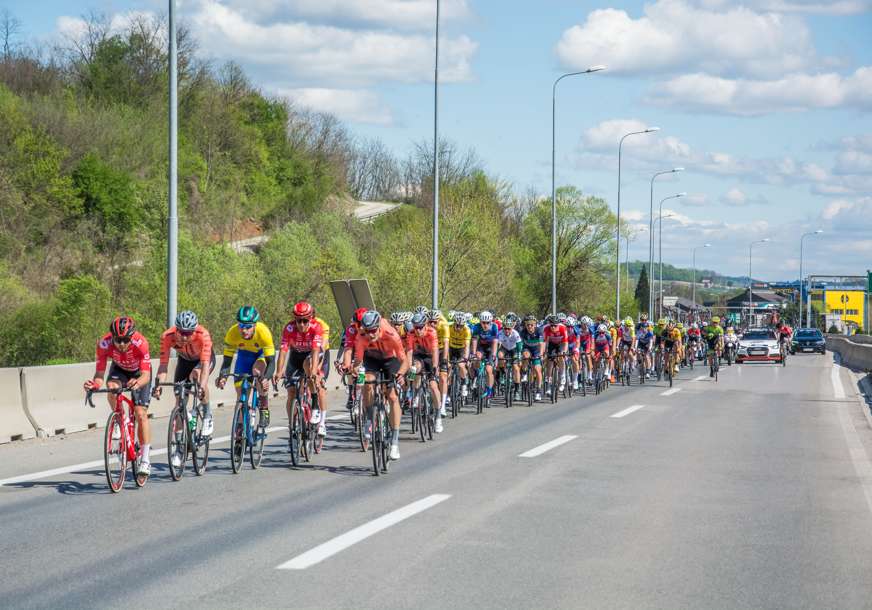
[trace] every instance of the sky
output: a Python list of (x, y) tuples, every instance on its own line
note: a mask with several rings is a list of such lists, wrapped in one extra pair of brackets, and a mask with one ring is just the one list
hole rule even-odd
[[(613, 4), (570, 0), (441, 0), (439, 134), (463, 149), (474, 148), (489, 173), (509, 182), (519, 192), (551, 193), (551, 99), (553, 82), (559, 75), (605, 64), (606, 71), (563, 79), (557, 89), (556, 173), (558, 186), (571, 184), (616, 206), (618, 187), (618, 142), (624, 134), (657, 126), (660, 131), (627, 137), (622, 148), (621, 213), (631, 224), (630, 260), (647, 259), (651, 177), (658, 172), (684, 166), (684, 172), (659, 176), (654, 183), (655, 217), (662, 198), (687, 193), (663, 202), (663, 260), (690, 267), (695, 246), (697, 266), (733, 275), (747, 275), (750, 242), (770, 239), (753, 247), (753, 276), (765, 280), (790, 280), (799, 277), (801, 234), (824, 231), (805, 239), (803, 274), (863, 274), (872, 267), (872, 0), (663, 0)], [(336, 114), (360, 137), (378, 137), (402, 157), (414, 142), (432, 138), (435, 23), (435, 0), (177, 0), (179, 16), (195, 33), (202, 56), (219, 64), (230, 59), (242, 65), (264, 93), (290, 98), (298, 105)], [(120, 26), (133, 13), (166, 13), (168, 2), (156, 0), (4, 0), (4, 4), (22, 22), (26, 39), (48, 41), (75, 35), (89, 10), (107, 14)]]

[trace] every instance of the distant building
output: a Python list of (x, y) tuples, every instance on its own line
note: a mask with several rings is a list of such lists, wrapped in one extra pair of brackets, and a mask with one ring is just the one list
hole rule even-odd
[(713, 284), (713, 282), (711, 278), (703, 278), (701, 281), (702, 286), (705, 288), (710, 288)]

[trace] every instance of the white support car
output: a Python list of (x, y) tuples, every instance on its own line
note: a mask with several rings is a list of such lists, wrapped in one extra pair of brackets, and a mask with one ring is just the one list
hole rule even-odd
[(774, 331), (764, 328), (753, 328), (748, 330), (740, 337), (736, 360), (737, 363), (748, 362), (781, 362), (781, 356), (777, 339)]

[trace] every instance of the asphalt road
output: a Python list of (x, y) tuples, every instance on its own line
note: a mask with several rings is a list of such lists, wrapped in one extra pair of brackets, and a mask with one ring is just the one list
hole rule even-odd
[[(101, 432), (0, 446), (0, 605), (4, 608), (665, 608), (872, 608), (872, 435), (858, 403), (854, 378), (828, 355), (792, 357), (787, 366), (747, 365), (725, 369), (716, 384), (699, 370), (683, 372), (670, 395), (662, 384), (610, 389), (605, 395), (525, 408), (494, 407), (479, 417), (467, 411), (431, 443), (416, 443), (405, 425), (401, 458), (386, 477), (371, 476), (368, 455), (360, 453), (345, 422), (331, 421), (328, 449), (307, 466), (290, 469), (285, 432), (272, 432), (262, 468), (231, 474), (226, 443), (213, 448), (207, 475), (172, 482), (158, 456), (154, 475), (143, 490), (129, 485), (119, 494), (109, 494), (101, 466), (67, 468), (101, 458)], [(215, 435), (227, 434), (229, 415), (224, 409)], [(165, 438), (165, 420), (154, 421), (155, 437)]]

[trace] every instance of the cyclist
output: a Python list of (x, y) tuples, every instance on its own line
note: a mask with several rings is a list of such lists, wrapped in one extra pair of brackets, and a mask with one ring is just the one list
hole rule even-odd
[(538, 325), (537, 317), (533, 313), (528, 313), (523, 320), (523, 327), (519, 332), (523, 345), (522, 356), (525, 362), (525, 370), (522, 378), (522, 382), (527, 381), (531, 366), (536, 390), (534, 400), (541, 401), (541, 388), (543, 383), (542, 366), (541, 362), (542, 356), (542, 347), (544, 340), (541, 329)]
[(776, 328), (776, 334), (779, 344), (779, 349), (784, 348), (785, 354), (789, 349), (793, 331), (791, 327), (783, 320), (780, 320)]
[(634, 323), (631, 317), (627, 317), (623, 322), (618, 330), (618, 354), (621, 360), (621, 366), (623, 369), (624, 358), (629, 358), (631, 372), (635, 361), (635, 328)]
[[(187, 310), (178, 313), (175, 320), (175, 325), (167, 330), (161, 335), (160, 346), (160, 361), (156, 377), (156, 384), (163, 383), (167, 376), (168, 366), (171, 350), (175, 350), (178, 356), (173, 380), (174, 384), (188, 379), (199, 386), (205, 417), (203, 424), (203, 436), (210, 436), (213, 432), (213, 419), (209, 399), (208, 378), (216, 364), (212, 338), (208, 330), (198, 323), (198, 318), (194, 312)], [(160, 398), (162, 389), (159, 385), (155, 385), (153, 392), (155, 398)], [(173, 454), (174, 467), (180, 465), (181, 459), (179, 455)]]
[(636, 338), (636, 344), (638, 352), (643, 356), (643, 361), (645, 369), (645, 378), (650, 380), (650, 371), (652, 367), (651, 356), (654, 338), (654, 333), (652, 332), (650, 322), (646, 320), (639, 323)]
[(604, 377), (607, 379), (611, 378), (611, 366), (612, 362), (611, 355), (612, 348), (611, 337), (608, 326), (604, 323), (600, 323), (597, 328), (593, 338), (593, 347), (596, 361), (605, 360), (605, 372)]
[(390, 314), (390, 323), (394, 330), (399, 334), (400, 338), (404, 340), (407, 332), (406, 323), (410, 321), (412, 317), (412, 312), (397, 311)]
[(316, 322), (314, 306), (305, 301), (299, 301), (293, 307), (293, 319), (287, 323), (282, 332), (279, 355), (273, 382), (277, 384), (283, 378), (288, 389), (286, 406), (289, 421), (291, 417), (291, 409), (296, 396), (296, 387), (290, 382), (301, 376), (306, 376), (313, 399), (310, 421), (318, 426), (318, 436), (326, 436), (326, 423), (327, 409), (326, 394), (323, 384), (324, 375), (322, 362), (328, 362), (328, 355), (322, 351), (325, 339), (323, 327)]
[(328, 378), (330, 370), (330, 327), (328, 323), (320, 317), (317, 316), (313, 307), (313, 320), (312, 324), (320, 325), (323, 337), (322, 354), (322, 378), (325, 383)]
[[(412, 363), (410, 370), (413, 374), (420, 372), (429, 377), (429, 386), (432, 398), (432, 404), (436, 414), (436, 420), (435, 431), (440, 434), (443, 430), (442, 417), (440, 409), (441, 402), (440, 389), (434, 374), (439, 370), (440, 351), (438, 345), (437, 330), (428, 324), (429, 312), (427, 313), (416, 313), (412, 318), (413, 331), (406, 336), (405, 345), (407, 361)], [(416, 376), (414, 380), (415, 388), (419, 387), (421, 382), (421, 376)], [(417, 397), (411, 408), (418, 408)]]
[(367, 310), (364, 308), (358, 308), (354, 313), (350, 323), (345, 329), (341, 338), (342, 351), (337, 356), (336, 366), (338, 371), (345, 375), (345, 380), (348, 391), (348, 396), (346, 404), (346, 408), (350, 411), (353, 407), (355, 387), (351, 373), (350, 373), (355, 339), (360, 330), (360, 322), (363, 315)]
[[(713, 316), (709, 324), (705, 326), (702, 331), (702, 335), (707, 345), (707, 359), (710, 367), (714, 367), (714, 358), (720, 358), (723, 349), (724, 333), (723, 329), (720, 324), (720, 320), (719, 316)], [(714, 377), (714, 371), (710, 369), (710, 377)]]
[[(366, 376), (366, 380), (371, 382), (376, 380), (376, 374), (381, 373), (386, 379), (391, 380), (402, 376), (408, 371), (409, 365), (402, 341), (394, 328), (375, 310), (369, 310), (362, 316), (361, 323), (362, 332), (358, 334), (355, 340), (353, 362), (356, 369), (362, 362)], [(392, 460), (400, 460), (399, 445), (399, 436), (401, 413), (398, 395), (395, 387), (388, 387), (386, 396), (390, 409), (390, 421), (392, 433), (390, 456)], [(367, 439), (371, 438), (372, 423), (369, 412), (374, 396), (373, 385), (365, 385), (364, 404), (367, 414), (367, 420), (365, 424), (365, 434)]]
[(581, 379), (582, 383), (592, 384), (592, 359), (591, 355), (594, 335), (593, 322), (589, 316), (583, 316), (580, 321), (578, 332), (578, 347), (581, 357), (585, 360), (587, 371), (587, 379)]
[(493, 368), (494, 359), (497, 352), (498, 331), (493, 321), (493, 314), (487, 310), (479, 313), (479, 323), (472, 329), (472, 344), (471, 351), (475, 354), (473, 370), (477, 370), (482, 361), (485, 365), (486, 381), (485, 398), (493, 396), (494, 373)]
[(668, 319), (662, 334), (663, 347), (666, 355), (666, 367), (670, 362), (670, 356), (674, 354), (675, 356), (671, 361), (673, 369), (671, 374), (675, 377), (678, 373), (678, 365), (681, 355), (682, 336), (680, 331), (676, 326), (674, 320)]
[[(150, 430), (147, 412), (150, 402), (151, 363), (148, 342), (143, 335), (136, 331), (134, 320), (128, 316), (119, 316), (110, 324), (110, 331), (97, 340), (95, 373), (92, 378), (83, 383), (85, 390), (99, 390), (103, 384), (108, 359), (112, 360), (107, 383), (108, 389), (119, 389), (124, 388), (132, 390), (132, 399), (134, 403), (134, 416), (139, 426), (139, 440), (141, 447), (141, 457), (138, 475), (150, 476)], [(111, 409), (116, 409), (117, 394), (108, 393), (107, 398)], [(121, 432), (119, 428), (113, 431), (113, 439), (119, 439)]]
[[(449, 348), (448, 341), (450, 337), (450, 327), (441, 311), (437, 309), (433, 309), (427, 313), (428, 325), (436, 331), (437, 342), (439, 353), (439, 382), (441, 398), (441, 404), (434, 402), (434, 408), (438, 408), (441, 417), (446, 416), (446, 403), (448, 396), (448, 376)], [(441, 423), (437, 426), (441, 431)]]
[(568, 337), (568, 353), (571, 361), (566, 365), (572, 374), (572, 384), (574, 392), (579, 389), (579, 381), (581, 368), (580, 363), (579, 334), (579, 326), (577, 318), (572, 314), (568, 314), (564, 323), (567, 329)]
[(687, 356), (688, 360), (695, 359), (696, 354), (699, 349), (699, 345), (702, 340), (702, 334), (698, 324), (694, 322), (687, 331), (686, 337), (687, 339)]
[(682, 322), (678, 322), (674, 325), (678, 330), (681, 336), (681, 343), (678, 349), (678, 357), (677, 355), (678, 366), (681, 367), (685, 366), (685, 346), (687, 342), (687, 331), (684, 326)]
[(513, 396), (513, 400), (520, 400), (520, 365), (522, 341), (520, 335), (516, 329), (518, 319), (516, 314), (509, 312), (505, 317), (502, 330), (499, 331), (498, 338), (499, 347), (498, 360), (500, 369), (503, 370), (503, 374), (510, 374), (505, 370), (507, 361), (511, 360), (512, 374), (514, 383)]
[[(565, 356), (568, 350), (568, 333), (566, 327), (560, 323), (558, 315), (550, 315), (546, 320), (546, 324), (542, 331), (543, 335), (543, 339), (547, 346), (547, 350), (546, 354), (548, 358), (545, 372), (546, 378), (550, 378), (552, 369), (556, 361), (551, 358), (556, 358), (557, 367), (559, 365), (560, 377), (559, 387), (556, 391), (563, 392), (565, 385)], [(550, 396), (554, 388), (548, 387), (545, 394)]]
[[(245, 304), (237, 312), (237, 322), (227, 332), (224, 339), (223, 360), (220, 372), (215, 385), (220, 389), (224, 388), (235, 354), (236, 358), (234, 374), (240, 375), (249, 374), (253, 376), (258, 390), (259, 428), (264, 429), (269, 425), (268, 391), (267, 381), (272, 378), (275, 366), (275, 348), (272, 335), (267, 326), (260, 319), (259, 313), (255, 307)], [(242, 381), (235, 381), (237, 400), (241, 397), (241, 389)]]
[(469, 357), (472, 332), (467, 323), (467, 315), (463, 312), (455, 312), (452, 323), (449, 329), (449, 337), (448, 341), (449, 349), (449, 363), (459, 362), (459, 369), (461, 380), (461, 397), (464, 398), (468, 395), (468, 374), (466, 361)]

